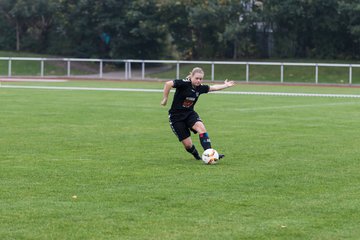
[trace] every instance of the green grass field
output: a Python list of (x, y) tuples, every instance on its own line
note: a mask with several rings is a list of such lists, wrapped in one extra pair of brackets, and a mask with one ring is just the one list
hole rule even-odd
[[(210, 94), (201, 96), (196, 108), (205, 123), (215, 149), (227, 156), (218, 165), (208, 166), (192, 159), (173, 134), (168, 124), (167, 109), (160, 106), (162, 94), (157, 92), (131, 92), (25, 89), (13, 89), (0, 87), (0, 205), (0, 239), (230, 239), (360, 239), (360, 209), (360, 149), (358, 145), (360, 141), (360, 98), (330, 98)], [(359, 88), (339, 88), (251, 85), (239, 84), (229, 91), (255, 91), (359, 94)], [(78, 86), (161, 89), (163, 83), (78, 81), (62, 83), (1, 83), (7, 85)], [(192, 136), (197, 148), (201, 149), (197, 136)]]

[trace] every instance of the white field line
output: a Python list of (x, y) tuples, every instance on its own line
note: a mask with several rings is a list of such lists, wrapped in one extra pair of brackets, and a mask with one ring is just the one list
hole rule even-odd
[(227, 91), (224, 91), (220, 92), (215, 92), (213, 93), (230, 94), (250, 95), (258, 95), (277, 96), (289, 96), (308, 97), (329, 97), (348, 98), (360, 98), (360, 95), (350, 94), (328, 94), (308, 93), (292, 93), (272, 92), (237, 92)]
[[(161, 93), (164, 91), (161, 89), (146, 89), (124, 88), (106, 88), (84, 87), (73, 87), (51, 86), (31, 86), (11, 85), (7, 85), (1, 84), (0, 87), (5, 88), (29, 89), (36, 89), (59, 90), (77, 90), (100, 91), (115, 91), (138, 92), (156, 92)], [(231, 91), (221, 91), (217, 92), (213, 92), (211, 93), (218, 94), (244, 95), (250, 95), (273, 96), (284, 96), (307, 97), (325, 97), (346, 98), (360, 98), (360, 95), (350, 94), (328, 94), (306, 93), (292, 93), (270, 92), (253, 92)]]
[(334, 106), (338, 106), (359, 104), (358, 102), (339, 102), (337, 103), (332, 103), (314, 104), (295, 105), (278, 106), (270, 107), (246, 108), (238, 108), (233, 109), (234, 111), (247, 112), (257, 111), (276, 110), (286, 109), (303, 108), (310, 108), (314, 107), (316, 108), (321, 107)]
[(78, 90), (97, 91), (118, 91), (137, 92), (161, 92), (164, 90), (154, 89), (142, 89), (122, 88), (104, 88), (84, 87), (71, 87), (51, 86), (31, 86), (11, 85), (2, 85), (1, 87), (5, 88), (9, 88), (28, 89), (38, 89), (57, 90)]
[(0, 78), (0, 81), (5, 82), (65, 82), (69, 81), (65, 79), (35, 79), (29, 78), (25, 79), (21, 78)]

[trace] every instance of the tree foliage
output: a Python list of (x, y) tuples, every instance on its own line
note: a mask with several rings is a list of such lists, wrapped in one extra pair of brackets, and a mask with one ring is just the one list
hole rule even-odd
[(174, 56), (185, 59), (235, 59), (259, 57), (277, 57), (360, 58), (360, 1), (340, 0), (192, 0), (108, 0), (104, 1), (92, 0), (0, 0), (0, 48), (8, 50), (22, 50), (82, 57), (162, 59)]
[[(33, 41), (36, 41), (40, 44), (46, 44), (46, 35), (50, 28), (53, 18), (53, 13), (55, 10), (56, 3), (51, 0), (0, 0), (0, 12), (3, 16), (0, 20), (3, 20), (1, 24), (13, 29), (13, 30), (8, 33), (15, 34), (16, 42), (16, 50), (20, 50), (23, 44), (30, 50), (42, 50), (40, 49), (33, 48)], [(5, 29), (1, 31), (4, 34), (6, 30)]]

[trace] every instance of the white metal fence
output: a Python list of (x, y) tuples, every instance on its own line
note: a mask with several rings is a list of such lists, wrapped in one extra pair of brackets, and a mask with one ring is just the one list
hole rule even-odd
[[(114, 78), (123, 79), (133, 79), (133, 75), (132, 64), (140, 64), (141, 68), (136, 71), (140, 74), (136, 78), (146, 79), (147, 70), (146, 66), (150, 64), (171, 64), (176, 66), (176, 76), (173, 78), (180, 78), (180, 71), (181, 65), (186, 64), (211, 65), (211, 81), (217, 80), (215, 78), (216, 65), (234, 65), (245, 66), (245, 79), (235, 79), (248, 82), (250, 81), (250, 66), (260, 65), (279, 67), (280, 79), (277, 80), (281, 83), (285, 83), (284, 74), (284, 66), (299, 66), (314, 67), (314, 83), (319, 84), (319, 67), (339, 67), (348, 69), (348, 79), (346, 83), (350, 85), (353, 84), (353, 68), (359, 68), (360, 64), (346, 64), (324, 63), (306, 63), (284, 62), (256, 62), (234, 61), (188, 61), (166, 60), (136, 60), (128, 59), (120, 60), (98, 59), (61, 58), (37, 58), (15, 57), (0, 57), (0, 61), (6, 61), (7, 70), (7, 74), (6, 76), (10, 78), (14, 76), (12, 72), (12, 66), (14, 61), (36, 61), (40, 62), (40, 77), (47, 77), (45, 73), (45, 62), (55, 61), (59, 61), (66, 64), (66, 77), (79, 77), (79, 75), (72, 75), (72, 63), (79, 62), (88, 62), (95, 63), (98, 67), (97, 74), (88, 75), (94, 78), (104, 78), (104, 71), (103, 69), (104, 63), (111, 63), (118, 64), (120, 63), (124, 65), (124, 70), (115, 75)], [(80, 76), (84, 78), (84, 75)]]

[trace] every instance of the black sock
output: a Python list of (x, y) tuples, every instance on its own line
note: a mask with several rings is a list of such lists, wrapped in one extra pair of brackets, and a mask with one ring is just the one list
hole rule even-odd
[(199, 156), (199, 154), (194, 145), (192, 145), (192, 147), (188, 149), (185, 150), (190, 153), (194, 156), (194, 158), (199, 160), (200, 159), (202, 158)]
[(211, 148), (211, 142), (207, 133), (201, 133), (203, 134), (199, 134), (200, 142), (204, 150)]

